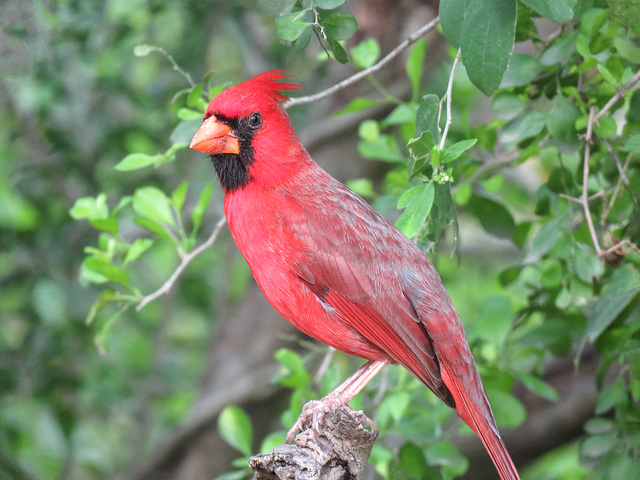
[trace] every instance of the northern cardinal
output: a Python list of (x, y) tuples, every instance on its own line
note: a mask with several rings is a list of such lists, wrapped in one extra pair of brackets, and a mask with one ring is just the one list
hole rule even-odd
[(323, 399), (325, 412), (348, 402), (387, 363), (401, 364), (456, 412), (482, 440), (502, 480), (520, 479), (500, 436), (460, 320), (434, 266), (416, 245), (369, 206), (365, 201), (318, 166), (308, 154), (294, 130), (281, 102), (287, 99), (279, 91), (296, 90), (299, 86), (278, 81), (287, 77), (282, 70), (273, 70), (224, 90), (209, 103), (202, 125), (193, 138), (190, 147), (210, 155), (218, 177), (225, 193), (224, 210), (232, 236), (268, 301), (286, 319), (304, 333), (349, 354), (369, 360), (339, 388)]

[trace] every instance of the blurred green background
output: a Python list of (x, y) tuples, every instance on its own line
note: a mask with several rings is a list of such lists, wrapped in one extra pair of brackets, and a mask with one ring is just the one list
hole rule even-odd
[[(68, 0), (64, 1), (5, 0), (0, 7), (0, 479), (205, 479), (228, 470), (237, 453), (215, 433), (218, 414), (226, 403), (241, 403), (253, 421), (255, 449), (269, 432), (283, 429), (279, 416), (289, 405), (289, 392), (269, 380), (281, 368), (272, 355), (280, 346), (310, 353), (312, 372), (325, 350), (300, 340), (265, 304), (227, 232), (185, 271), (170, 293), (137, 312), (130, 308), (115, 317), (121, 307), (116, 301), (97, 322), (87, 326), (86, 318), (102, 288), (80, 280), (85, 249), (106, 241), (88, 222), (72, 220), (69, 212), (79, 198), (108, 194), (103, 198), (112, 210), (120, 199), (147, 185), (172, 193), (186, 180), (190, 183), (185, 203), (190, 211), (215, 174), (206, 156), (181, 148), (174, 162), (125, 173), (114, 168), (128, 153), (157, 154), (190, 137), (200, 121), (180, 118), (190, 80), (224, 86), (273, 67), (295, 72), (303, 94), (311, 94), (353, 73), (353, 67), (317, 60), (324, 54), (316, 42), (302, 50), (285, 45), (276, 38), (275, 20), (283, 1)], [(588, 471), (577, 463), (584, 422), (597, 410), (613, 418), (611, 407), (624, 404), (629, 418), (637, 419), (637, 379), (640, 363), (624, 356), (629, 376), (605, 375), (623, 341), (637, 341), (637, 330), (627, 326), (637, 319), (637, 270), (630, 265), (618, 277), (572, 243), (589, 244), (588, 232), (579, 223), (559, 197), (560, 172), (574, 190), (580, 181), (576, 118), (581, 114), (571, 102), (547, 103), (540, 110), (557, 108), (559, 120), (530, 135), (526, 124), (510, 132), (521, 152), (497, 150), (508, 159), (475, 174), (479, 161), (494, 158), (485, 151), (455, 172), (469, 188), (459, 188), (461, 254), (457, 257), (449, 230), (436, 264), (467, 327), (483, 373), (498, 393), (500, 425), (522, 428), (506, 434), (522, 464), (562, 444), (533, 469), (530, 478), (584, 478)], [(397, 174), (387, 163), (367, 161), (358, 156), (359, 125), (367, 116), (330, 116), (359, 94), (411, 96), (402, 61), (379, 74), (381, 85), (355, 86), (322, 103), (291, 109), (292, 121), (317, 161), (333, 174), (375, 200), (377, 209), (393, 216), (398, 195), (407, 188), (406, 171)], [(453, 138), (479, 137), (483, 149), (494, 150), (497, 129), (524, 109), (523, 84), (515, 73), (503, 106), (491, 105), (461, 72), (456, 76)], [(437, 13), (437, 2), (408, 0), (396, 6), (380, 1), (347, 2), (361, 26), (351, 43), (375, 37), (385, 53)], [(612, 274), (619, 281), (629, 278), (628, 308), (609, 320), (628, 329), (614, 330), (597, 349), (616, 351), (599, 373), (598, 389), (616, 382), (623, 386), (596, 399), (595, 372), (601, 359), (584, 339), (587, 310)], [(146, 295), (161, 286), (180, 262), (173, 245), (157, 241), (131, 273), (132, 282)], [(445, 93), (452, 53), (441, 35), (431, 37), (424, 65), (427, 92)], [(624, 438), (629, 463), (638, 456), (637, 437), (621, 435), (607, 420), (586, 429), (590, 434), (611, 434), (589, 446), (595, 458)], [(561, 246), (542, 245), (529, 266), (507, 267), (523, 260), (531, 224), (552, 218), (561, 219), (549, 232)], [(499, 238), (503, 211), (496, 203), (470, 203), (471, 184), (507, 202), (517, 221), (506, 219), (514, 239)], [(216, 182), (198, 239), (203, 241), (222, 215), (222, 194)], [(601, 10), (611, 17), (636, 10), (621, 2), (588, 2), (590, 26)], [(456, 444), (472, 459), (471, 477), (480, 479), (484, 454), (458, 437)], [(565, 61), (576, 54), (575, 24), (564, 31), (570, 39), (553, 52)], [(638, 197), (630, 193), (618, 202), (623, 234)], [(597, 167), (598, 187), (610, 194), (617, 179), (611, 168)], [(416, 401), (423, 414), (446, 419), (449, 412), (428, 399)], [(139, 226), (125, 216), (118, 233), (128, 242), (141, 235)], [(560, 424), (558, 435), (531, 448), (527, 443), (536, 430), (551, 431)], [(354, 369), (354, 362), (338, 354), (332, 382)], [(424, 394), (394, 369), (391, 380), (419, 397)], [(432, 463), (449, 458), (463, 471), (467, 465), (445, 447)], [(562, 144), (558, 149), (534, 150), (545, 135)], [(404, 395), (395, 392), (386, 408), (407, 408)], [(135, 56), (137, 45), (157, 45), (165, 51)], [(383, 125), (407, 129), (406, 111)], [(387, 450), (381, 448), (372, 455), (377, 466), (390, 463)], [(555, 390), (538, 379), (550, 363)], [(522, 329), (515, 334), (516, 347), (505, 340), (515, 319)], [(519, 37), (536, 30), (523, 13)], [(617, 90), (603, 88), (596, 100), (601, 107)], [(549, 91), (575, 81), (576, 75), (550, 83)], [(577, 273), (567, 258), (575, 256), (587, 266)], [(637, 43), (637, 32), (627, 25), (618, 28)], [(573, 360), (582, 352), (580, 376), (573, 374)], [(636, 57), (632, 48), (620, 63), (620, 71)], [(392, 108), (384, 106), (371, 114), (382, 119)], [(511, 161), (514, 168), (503, 176), (496, 170)], [(630, 169), (631, 189), (640, 183), (639, 175)], [(234, 385), (245, 377), (255, 388)], [(439, 439), (441, 426), (429, 424)], [(584, 76), (597, 77), (595, 65)], [(515, 385), (516, 398), (505, 393)], [(415, 434), (415, 425), (400, 431)], [(495, 478), (490, 465), (485, 478)]]

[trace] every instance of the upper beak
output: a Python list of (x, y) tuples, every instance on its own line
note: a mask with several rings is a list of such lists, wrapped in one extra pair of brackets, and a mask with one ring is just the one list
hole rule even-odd
[(217, 121), (216, 117), (212, 115), (205, 120), (194, 136), (190, 144), (190, 148), (212, 155), (227, 153), (239, 154), (240, 150), (238, 140), (231, 132), (231, 128), (227, 125), (221, 123)]

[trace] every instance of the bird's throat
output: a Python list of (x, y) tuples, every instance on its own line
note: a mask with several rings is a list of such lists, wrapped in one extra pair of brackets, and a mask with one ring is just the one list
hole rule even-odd
[(226, 192), (233, 192), (246, 186), (251, 181), (251, 177), (249, 173), (249, 163), (243, 158), (242, 154), (222, 154), (210, 156), (220, 182)]

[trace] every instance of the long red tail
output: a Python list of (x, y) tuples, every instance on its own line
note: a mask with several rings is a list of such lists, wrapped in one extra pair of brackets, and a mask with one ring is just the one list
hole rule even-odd
[[(489, 402), (477, 372), (477, 381), (473, 381), (474, 385), (460, 385), (460, 379), (455, 375), (449, 375), (446, 365), (442, 365), (441, 376), (450, 390), (456, 402), (455, 411), (470, 428), (480, 437), (502, 480), (520, 480), (517, 470), (499, 434)], [(472, 400), (469, 395), (476, 397)]]

